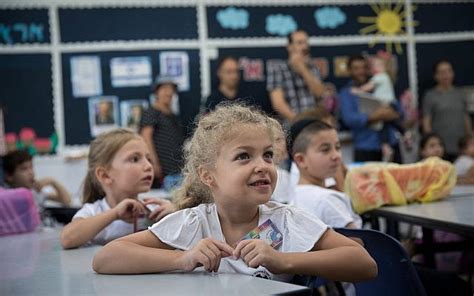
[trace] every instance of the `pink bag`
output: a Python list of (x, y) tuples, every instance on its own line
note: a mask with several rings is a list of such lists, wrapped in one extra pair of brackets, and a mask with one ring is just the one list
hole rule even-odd
[(30, 190), (23, 188), (19, 188), (17, 189), (0, 189), (0, 236), (3, 235), (33, 231), (40, 223), (39, 211), (34, 200), (32, 192)]

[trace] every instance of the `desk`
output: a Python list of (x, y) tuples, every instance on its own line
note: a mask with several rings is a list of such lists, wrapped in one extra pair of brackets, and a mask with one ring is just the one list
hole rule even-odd
[[(420, 250), (424, 255), (426, 265), (432, 267), (436, 266), (434, 254), (438, 251), (450, 251), (459, 249), (464, 250), (468, 250), (472, 248), (474, 233), (474, 195), (466, 195), (460, 194), (444, 200), (422, 204), (415, 204), (391, 207), (387, 206), (368, 212), (371, 216), (387, 218), (387, 223), (388, 233), (398, 239), (399, 238), (398, 227), (398, 222), (408, 222), (408, 223), (422, 226), (423, 232), (423, 241)], [(442, 230), (459, 234), (468, 238), (460, 243), (435, 243), (433, 239), (433, 230)]]
[(474, 195), (461, 195), (454, 196), (444, 200), (422, 204), (412, 204), (404, 206), (385, 206), (369, 212), (370, 215), (387, 218), (387, 219), (419, 225), (427, 228), (443, 230), (456, 233), (465, 236), (474, 237)]
[(474, 196), (474, 185), (456, 185), (453, 189), (450, 195), (451, 197), (456, 196)]
[(59, 230), (46, 228), (37, 232), (10, 236), (0, 237), (0, 295), (262, 295), (275, 294), (310, 295), (310, 290), (306, 287), (237, 274), (179, 273), (138, 275), (98, 275), (91, 269), (92, 256), (99, 250), (98, 246), (65, 251), (61, 249), (59, 242)]

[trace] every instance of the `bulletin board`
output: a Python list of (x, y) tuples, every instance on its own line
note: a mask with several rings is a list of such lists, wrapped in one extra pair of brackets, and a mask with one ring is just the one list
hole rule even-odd
[(316, 5), (299, 5), (297, 6), (268, 6), (264, 7), (246, 6), (233, 7), (223, 6), (210, 7), (207, 9), (209, 38), (255, 37), (266, 37), (285, 36), (296, 28), (302, 29), (312, 36), (356, 35), (363, 25), (357, 22), (357, 16), (371, 15), (373, 13), (369, 5), (348, 5), (338, 6)]
[(466, 2), (458, 1), (462, 3), (423, 3), (417, 4), (414, 13), (414, 18), (418, 23), (416, 30), (417, 33), (444, 33), (466, 31), (470, 31), (474, 30), (474, 22), (472, 19), (472, 15), (474, 15), (474, 2), (464, 1)]
[(102, 92), (101, 96), (112, 96), (117, 97), (119, 103), (124, 101), (133, 100), (147, 100), (151, 103), (150, 96), (152, 96), (152, 85), (118, 87), (112, 85), (111, 66), (111, 60), (114, 58), (127, 57), (145, 57), (149, 59), (152, 67), (152, 76), (153, 80), (160, 72), (160, 53), (167, 52), (176, 52), (185, 53), (189, 59), (189, 73), (190, 81), (189, 90), (179, 92), (180, 117), (184, 128), (188, 128), (194, 117), (199, 111), (200, 101), (199, 60), (199, 52), (194, 50), (166, 49), (168, 50), (144, 51), (96, 52), (62, 54), (63, 76), (64, 87), (63, 88), (66, 140), (67, 143), (73, 145), (87, 143), (93, 138), (90, 131), (91, 129), (87, 114), (89, 114), (88, 105), (89, 97), (74, 97), (72, 88), (71, 65), (71, 58), (87, 56), (90, 57), (98, 57), (100, 60)]
[(0, 9), (0, 45), (3, 44), (11, 45), (16, 44), (41, 44), (50, 42), (50, 36), (49, 17), (47, 9)]
[[(24, 127), (32, 127), (39, 137), (49, 137), (54, 130), (51, 53), (19, 53), (12, 52), (8, 54), (0, 54), (0, 106), (3, 107), (6, 132), (13, 131), (19, 132)], [(0, 46), (10, 47), (16, 44), (24, 46), (46, 44), (50, 42), (50, 34), (48, 10), (38, 8), (25, 10), (7, 9), (0, 9)], [(31, 108), (24, 107), (31, 106)]]
[(198, 38), (196, 11), (196, 7), (180, 7), (138, 8), (104, 8), (82, 9), (59, 9), (60, 33), (62, 42), (89, 42), (98, 41), (131, 40), (182, 39), (194, 39)]
[(49, 137), (54, 131), (53, 97), (52, 90), (51, 54), (15, 54), (13, 55), (0, 55), (0, 103), (3, 109), (5, 122), (6, 132), (14, 131), (19, 132), (22, 128), (27, 127), (33, 128), (39, 137)]

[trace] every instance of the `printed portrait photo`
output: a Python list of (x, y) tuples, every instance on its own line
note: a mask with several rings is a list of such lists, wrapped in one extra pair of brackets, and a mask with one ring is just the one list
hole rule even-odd
[(98, 97), (93, 97), (89, 98), (88, 106), (89, 108), (89, 120), (91, 131), (91, 135), (94, 137), (101, 133), (114, 128), (118, 127), (118, 98), (115, 96), (102, 96)]
[(121, 126), (124, 127), (129, 128), (133, 130), (138, 132), (139, 125), (143, 111), (144, 109), (148, 108), (148, 100), (128, 100), (120, 102), (121, 116)]

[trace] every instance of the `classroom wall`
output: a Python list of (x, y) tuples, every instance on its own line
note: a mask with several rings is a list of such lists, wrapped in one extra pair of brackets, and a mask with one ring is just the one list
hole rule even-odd
[[(243, 81), (242, 86), (264, 110), (271, 111), (265, 86), (267, 66), (275, 60), (286, 59), (286, 34), (297, 28), (302, 28), (310, 34), (311, 53), (323, 70), (325, 81), (332, 82), (339, 88), (346, 83), (347, 77), (341, 63), (349, 55), (362, 52), (373, 54), (380, 50), (391, 50), (398, 61), (397, 95), (410, 88), (416, 98), (421, 98), (425, 89), (431, 86), (431, 67), (439, 57), (449, 57), (454, 63), (457, 84), (465, 86), (474, 86), (474, 50), (474, 3), (470, 1), (402, 1), (391, 4), (376, 4), (372, 1), (266, 1), (224, 1), (210, 0), (188, 1), (183, 0), (167, 1), (130, 0), (126, 1), (92, 0), (65, 1), (45, 0), (5, 0), (0, 3), (0, 104), (5, 112), (5, 131), (18, 133), (22, 127), (32, 126), (40, 137), (49, 137), (54, 131), (59, 135), (60, 149), (87, 144), (92, 138), (89, 102), (92, 97), (111, 96), (117, 103), (117, 123), (120, 123), (120, 103), (135, 100), (149, 101), (151, 92), (150, 78), (167, 71), (174, 71), (189, 83), (179, 95), (180, 115), (185, 125), (189, 126), (198, 112), (202, 100), (216, 84), (215, 70), (217, 56), (230, 55), (240, 57)], [(111, 76), (112, 63), (125, 60), (116, 58), (137, 58), (135, 64), (148, 63), (150, 67), (146, 78), (125, 82), (126, 86), (118, 86)], [(97, 80), (79, 79), (70, 65), (82, 57), (101, 71)], [(401, 21), (399, 30), (394, 35), (384, 32), (397, 27), (397, 23), (386, 23), (386, 27), (376, 27), (373, 22), (384, 19), (385, 12)], [(84, 84), (100, 81), (100, 87), (92, 87), (94, 94), (82, 93), (75, 88), (78, 80)], [(174, 69), (172, 63), (162, 64), (161, 57), (170, 57), (170, 52), (178, 53), (181, 63)]]

